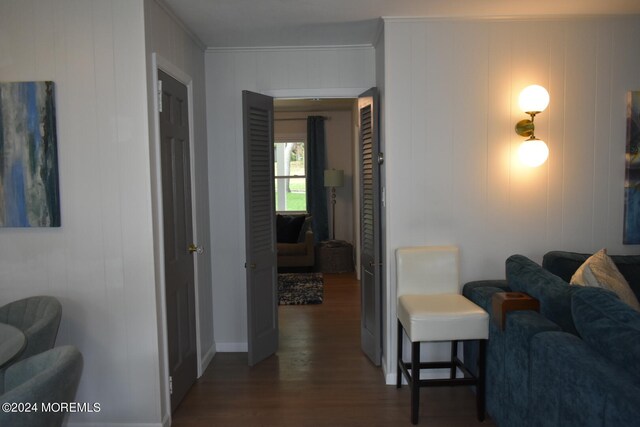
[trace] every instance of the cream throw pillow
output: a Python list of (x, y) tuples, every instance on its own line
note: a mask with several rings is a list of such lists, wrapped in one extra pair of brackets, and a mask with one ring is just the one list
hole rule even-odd
[(570, 283), (576, 285), (598, 287), (613, 291), (624, 302), (636, 310), (640, 312), (640, 304), (625, 278), (620, 272), (613, 261), (607, 254), (605, 249), (601, 249), (585, 261), (572, 276)]

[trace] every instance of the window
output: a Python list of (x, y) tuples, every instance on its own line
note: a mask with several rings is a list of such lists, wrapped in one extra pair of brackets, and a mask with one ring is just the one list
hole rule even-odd
[(278, 141), (274, 143), (274, 154), (275, 188), (276, 210), (280, 212), (287, 211), (306, 212), (306, 167), (305, 142), (292, 142)]

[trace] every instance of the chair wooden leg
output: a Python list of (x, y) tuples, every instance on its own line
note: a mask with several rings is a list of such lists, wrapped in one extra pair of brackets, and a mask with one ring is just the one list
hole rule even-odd
[(420, 379), (420, 342), (412, 342), (411, 361), (411, 379), (410, 383), (411, 389), (411, 421), (414, 425), (418, 423), (419, 413), (419, 401)]
[(401, 366), (403, 362), (402, 350), (403, 334), (403, 327), (399, 319), (397, 322), (397, 361), (398, 359), (397, 368), (397, 380), (396, 384), (397, 388), (401, 388), (402, 380), (402, 371)]
[(485, 417), (485, 394), (486, 362), (486, 340), (479, 340), (478, 374), (476, 391), (477, 409), (477, 417), (480, 422), (484, 421)]
[(458, 346), (458, 341), (453, 340), (455, 341), (451, 341), (451, 362), (450, 375), (450, 379), (455, 379), (456, 377), (456, 370), (457, 372), (456, 362)]

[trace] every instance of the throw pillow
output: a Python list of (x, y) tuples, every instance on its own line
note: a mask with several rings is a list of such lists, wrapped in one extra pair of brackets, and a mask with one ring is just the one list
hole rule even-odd
[(289, 216), (285, 215), (277, 215), (276, 219), (277, 243), (297, 243), (300, 231), (305, 219), (304, 215)]
[(312, 218), (310, 215), (306, 216), (300, 231), (298, 238), (298, 243), (305, 242), (306, 236), (307, 231), (312, 230)]
[(601, 249), (585, 261), (572, 276), (570, 283), (576, 285), (598, 287), (612, 291), (624, 302), (636, 310), (640, 312), (640, 304), (625, 278), (620, 272), (613, 261), (607, 254), (605, 249)]

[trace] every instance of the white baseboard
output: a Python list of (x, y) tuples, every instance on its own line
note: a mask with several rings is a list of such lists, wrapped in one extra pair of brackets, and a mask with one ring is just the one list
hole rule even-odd
[[(389, 373), (385, 374), (385, 381), (386, 385), (395, 385), (396, 383), (396, 374), (394, 373)], [(403, 383), (405, 383), (405, 381), (403, 378)]]
[(237, 343), (230, 342), (224, 343), (217, 342), (215, 346), (217, 352), (225, 353), (226, 352), (248, 352), (248, 342), (235, 342)]

